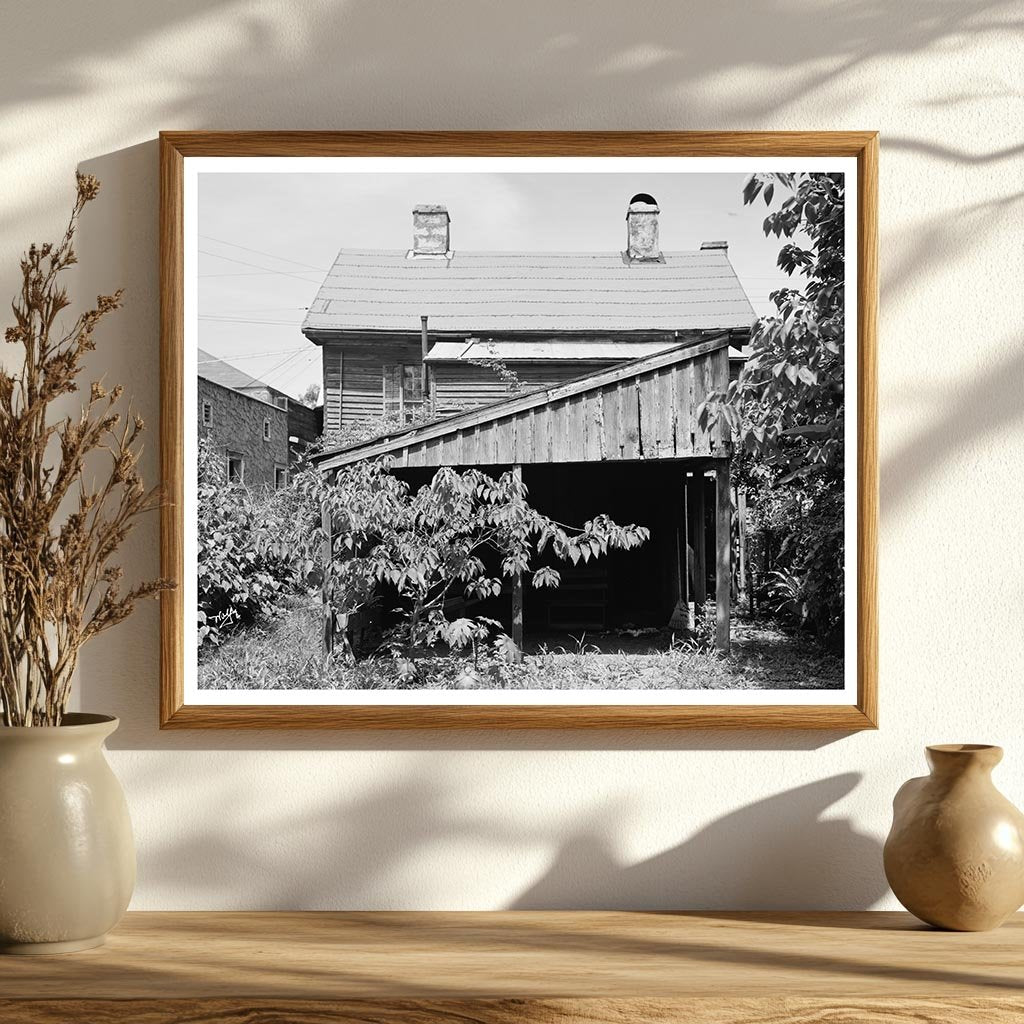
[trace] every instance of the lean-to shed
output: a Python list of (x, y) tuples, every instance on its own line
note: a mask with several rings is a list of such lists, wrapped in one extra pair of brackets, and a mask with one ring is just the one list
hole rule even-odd
[(649, 526), (652, 538), (643, 548), (567, 572), (556, 594), (524, 596), (518, 580), (509, 593), (512, 638), (522, 647), (524, 631), (534, 631), (678, 624), (703, 606), (709, 578), (713, 578), (719, 648), (729, 645), (730, 555), (729, 438), (722, 424), (706, 430), (700, 423), (698, 409), (710, 391), (723, 391), (728, 383), (730, 331), (720, 331), (672, 348), (431, 422), (419, 424), (349, 447), (325, 452), (317, 462), (329, 474), (360, 460), (388, 457), (394, 472), (425, 481), (439, 466), (478, 467), (493, 473), (508, 469), (521, 474), (536, 508), (563, 521), (577, 521), (603, 510), (618, 520)]

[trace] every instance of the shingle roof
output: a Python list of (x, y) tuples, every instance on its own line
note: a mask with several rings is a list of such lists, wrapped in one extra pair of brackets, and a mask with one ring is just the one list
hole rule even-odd
[(457, 252), (450, 258), (408, 258), (405, 251), (341, 250), (302, 323), (304, 333), (338, 330), (419, 332), (421, 316), (428, 316), (431, 331), (463, 333), (522, 331), (593, 332), (643, 330), (690, 330), (748, 328), (756, 316), (723, 248), (664, 253), (664, 262), (626, 262), (621, 254)]
[(265, 383), (224, 361), (201, 349), (198, 349), (197, 372), (198, 376), (229, 388), (240, 390), (248, 388), (267, 387)]

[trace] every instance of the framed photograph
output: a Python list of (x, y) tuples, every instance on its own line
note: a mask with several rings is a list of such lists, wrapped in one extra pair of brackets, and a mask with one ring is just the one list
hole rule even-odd
[(161, 193), (163, 572), (180, 586), (162, 597), (162, 726), (172, 728), (874, 728), (876, 724), (876, 308), (877, 133), (162, 133)]

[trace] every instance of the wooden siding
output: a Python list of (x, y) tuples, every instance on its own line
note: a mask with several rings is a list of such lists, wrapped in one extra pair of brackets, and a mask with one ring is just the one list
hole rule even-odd
[[(385, 367), (418, 367), (422, 364), (419, 340), (382, 339), (370, 342), (325, 343), (323, 347), (324, 403), (324, 430), (328, 433), (361, 421), (380, 419), (384, 414)], [(439, 415), (449, 415), (465, 409), (490, 405), (506, 400), (514, 394), (494, 369), (467, 362), (429, 363), (429, 385), (431, 400)], [(612, 365), (620, 361), (539, 360), (535, 362), (516, 362), (510, 366), (528, 391), (575, 379), (603, 365)]]
[(348, 341), (345, 345), (323, 344), (325, 413), (324, 428), (327, 433), (360, 421), (380, 419), (384, 413), (383, 390), (383, 367), (401, 364), (418, 366), (421, 362), (420, 343), (416, 341), (382, 340), (367, 344)]
[(324, 469), (380, 455), (393, 455), (397, 467), (430, 467), (446, 465), (497, 465), (724, 457), (729, 454), (728, 436), (723, 423), (710, 432), (701, 429), (696, 411), (711, 389), (724, 390), (728, 382), (728, 338), (721, 337), (607, 369), (577, 380), (517, 396), (491, 407), (475, 410), (326, 456), (321, 465)]
[(343, 356), (340, 346), (325, 346), (322, 350), (323, 382), (323, 431), (328, 434), (337, 433), (342, 424), (342, 386)]
[[(506, 400), (515, 394), (494, 369), (466, 362), (430, 363), (430, 388), (433, 405), (439, 415), (445, 415), (467, 408), (489, 405)], [(548, 361), (508, 364), (527, 390), (550, 386), (575, 379), (603, 365), (613, 365), (615, 361), (600, 363), (589, 363), (577, 361)]]

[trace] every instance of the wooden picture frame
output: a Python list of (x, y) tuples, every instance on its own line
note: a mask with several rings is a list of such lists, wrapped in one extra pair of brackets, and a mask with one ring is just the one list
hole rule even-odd
[(165, 132), (160, 135), (161, 461), (165, 501), (161, 515), (162, 574), (177, 581), (184, 578), (184, 388), (183, 358), (185, 341), (184, 300), (185, 161), (194, 157), (448, 157), (452, 156), (553, 157), (842, 157), (856, 160), (857, 218), (857, 480), (856, 700), (848, 704), (557, 704), (529, 705), (473, 704), (359, 705), (234, 703), (202, 704), (187, 702), (184, 683), (187, 616), (182, 588), (162, 594), (160, 728), (475, 729), (680, 729), (684, 728), (855, 730), (877, 728), (877, 563), (878, 465), (876, 424), (877, 214), (878, 133), (852, 132), (348, 132)]

